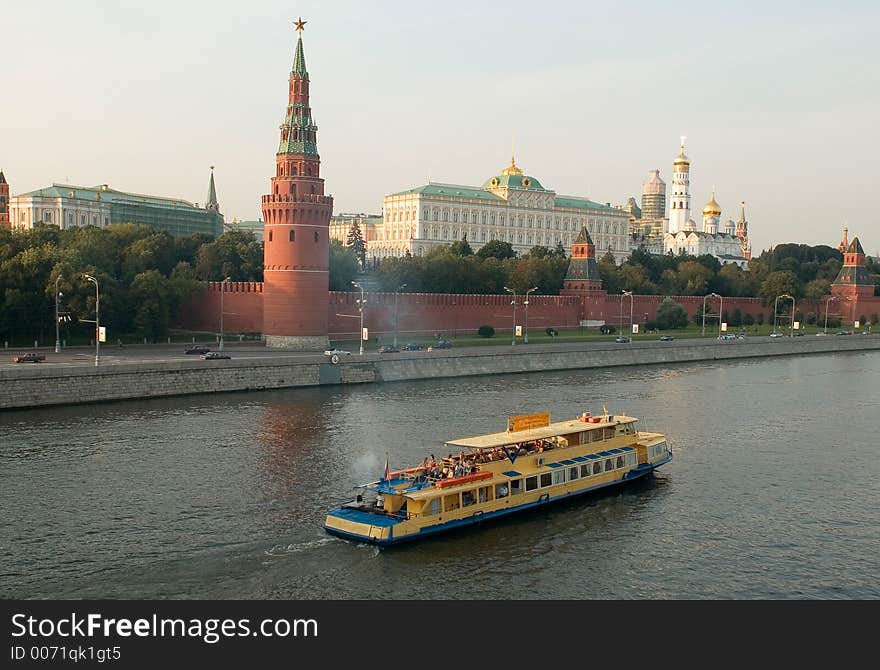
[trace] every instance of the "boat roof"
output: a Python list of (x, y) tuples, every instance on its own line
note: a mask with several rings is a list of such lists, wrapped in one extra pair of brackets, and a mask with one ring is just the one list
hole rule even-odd
[(617, 425), (619, 423), (637, 422), (636, 418), (623, 415), (600, 416), (600, 421), (596, 423), (588, 423), (577, 419), (553, 423), (543, 427), (514, 432), (501, 432), (452, 440), (445, 442), (450, 447), (466, 448), (472, 450), (492, 449), (538, 439), (546, 439), (552, 437)]

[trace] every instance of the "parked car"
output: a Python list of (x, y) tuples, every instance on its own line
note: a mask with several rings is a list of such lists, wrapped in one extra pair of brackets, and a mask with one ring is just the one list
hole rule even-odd
[(675, 338), (671, 335), (661, 335), (659, 339), (661, 340), (659, 341), (673, 341)]
[(209, 360), (230, 359), (230, 356), (224, 353), (220, 352), (209, 351), (200, 357), (204, 360)]
[(13, 361), (17, 363), (39, 363), (45, 361), (45, 356), (40, 354), (31, 352), (13, 357)]
[(395, 353), (400, 351), (398, 348), (391, 345), (383, 345), (378, 348), (378, 353), (382, 354), (387, 353)]
[(619, 336), (613, 340), (617, 343), (627, 343), (631, 342), (631, 338), (627, 336)]
[(852, 335), (853, 333), (853, 331), (847, 330), (841, 330), (836, 333), (836, 335)]
[(453, 344), (450, 340), (439, 339), (436, 343), (432, 345), (434, 349), (447, 349), (452, 348)]
[(424, 346), (418, 343), (411, 342), (406, 344), (402, 347), (402, 350), (407, 351), (420, 351), (424, 350)]
[(780, 332), (773, 332), (768, 335), (772, 338), (777, 338), (784, 337), (784, 334)]
[(804, 335), (804, 333), (800, 331), (796, 331), (794, 334), (795, 337), (803, 337)]
[(349, 351), (336, 348), (332, 348), (324, 351), (324, 355), (329, 356), (337, 355), (342, 356), (349, 356), (353, 354)]
[(734, 334), (730, 333), (724, 333), (720, 335), (719, 335), (717, 339), (725, 341), (729, 340), (733, 340), (737, 337)]
[(207, 353), (211, 351), (210, 347), (203, 345), (193, 345), (193, 346), (185, 350), (185, 354), (197, 354), (202, 355)]

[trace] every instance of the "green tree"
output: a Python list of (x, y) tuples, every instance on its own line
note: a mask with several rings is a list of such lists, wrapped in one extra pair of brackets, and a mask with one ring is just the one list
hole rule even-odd
[(473, 255), (473, 251), (467, 240), (466, 235), (463, 235), (461, 240), (452, 243), (449, 247), (449, 251), (452, 255), (465, 257)]
[(831, 293), (831, 283), (829, 280), (822, 278), (817, 278), (808, 282), (804, 288), (804, 298), (813, 301), (818, 301)]
[(130, 290), (130, 297), (134, 306), (133, 322), (140, 334), (154, 342), (166, 336), (169, 328), (171, 309), (171, 298), (167, 279), (158, 270), (148, 270), (135, 276), (132, 282)]
[(687, 326), (688, 320), (687, 313), (684, 307), (680, 304), (667, 297), (661, 303), (657, 309), (656, 323), (658, 328), (662, 330), (679, 328), (683, 328)]
[(200, 247), (196, 261), (196, 274), (199, 279), (219, 281), (228, 276), (233, 281), (263, 281), (263, 248), (250, 232), (237, 230), (225, 233), (215, 240)]
[(494, 258), (501, 260), (511, 259), (516, 257), (516, 253), (511, 243), (505, 242), (496, 239), (492, 239), (485, 244), (476, 252), (477, 256), (483, 259)]
[(772, 272), (760, 285), (759, 296), (765, 305), (772, 305), (777, 297), (784, 294), (788, 294), (794, 296), (797, 300), (802, 294), (802, 286), (796, 274), (790, 270)]
[(355, 249), (350, 246), (343, 246), (338, 240), (331, 240), (329, 248), (329, 289), (335, 291), (351, 291), (351, 283), (357, 277), (358, 267), (358, 262)]
[(357, 219), (353, 220), (348, 233), (346, 245), (352, 249), (359, 265), (362, 270), (366, 267), (366, 245)]

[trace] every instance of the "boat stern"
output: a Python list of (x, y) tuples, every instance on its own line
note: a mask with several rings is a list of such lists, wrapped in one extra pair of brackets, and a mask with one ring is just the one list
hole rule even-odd
[(346, 539), (379, 544), (389, 544), (394, 541), (394, 526), (399, 523), (400, 519), (385, 515), (354, 508), (342, 507), (328, 513), (323, 528), (329, 533)]

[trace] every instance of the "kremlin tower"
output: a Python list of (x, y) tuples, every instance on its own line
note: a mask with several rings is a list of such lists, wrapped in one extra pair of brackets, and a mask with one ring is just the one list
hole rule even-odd
[(587, 228), (583, 227), (578, 237), (572, 245), (572, 251), (568, 269), (560, 295), (578, 295), (602, 290), (602, 282), (595, 256), (595, 246)]
[(313, 122), (309, 101), (309, 80), (302, 43), (302, 31), (306, 22), (300, 19), (295, 23), (298, 36), (293, 64), (289, 79), (289, 98), (284, 121), (280, 127), (280, 144), (276, 157), (276, 174), (271, 180), (271, 193), (262, 197), (264, 236), (263, 330), (267, 346), (311, 350), (328, 348), (329, 225), (333, 203), (332, 197), (324, 196), (324, 181), (320, 177), (320, 160), (317, 150), (317, 127)]
[(689, 226), (690, 210), (689, 177), (690, 160), (684, 153), (684, 138), (682, 136), (679, 155), (674, 159), (672, 183), (671, 184), (672, 192), (670, 200), (668, 227), (667, 232), (674, 235), (682, 230), (687, 230)]

